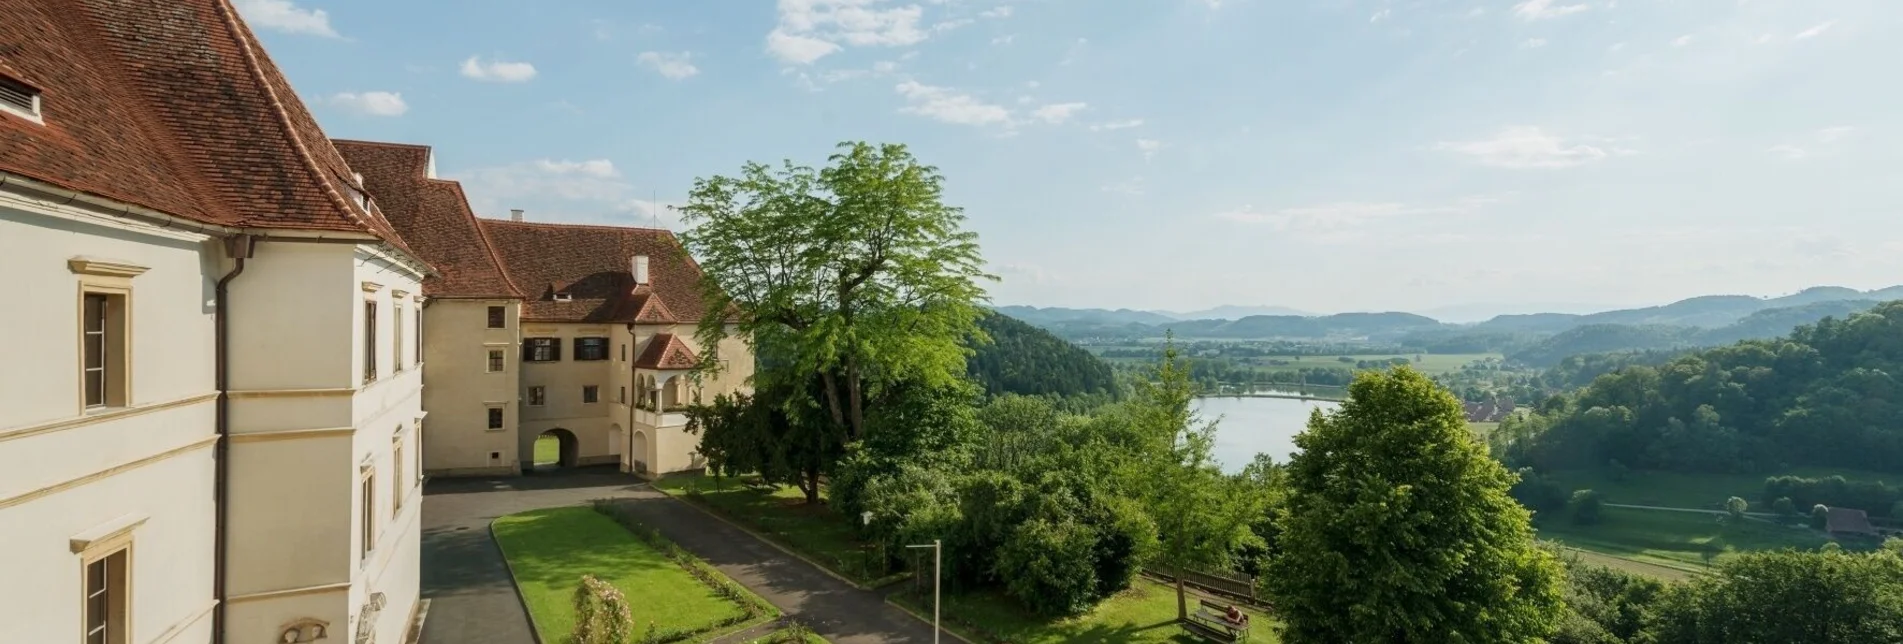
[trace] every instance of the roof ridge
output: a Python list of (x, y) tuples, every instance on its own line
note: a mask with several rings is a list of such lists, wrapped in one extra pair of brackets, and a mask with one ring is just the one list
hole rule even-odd
[(620, 226), (604, 224), (580, 224), (556, 222), (533, 222), (491, 218), (475, 215), (484, 224), (501, 224), (560, 228), (589, 229), (635, 232), (659, 233), (669, 236), (674, 236), (673, 230), (661, 227)]
[(433, 146), (425, 144), (418, 144), (343, 138), (331, 138), (332, 143), (341, 143), (385, 147), (415, 149), (432, 150)]
[[(222, 14), (224, 24), (236, 40), (245, 65), (270, 105), (273, 113), (300, 161), (319, 181), (320, 188), (334, 203), (342, 208), (343, 214), (367, 233), (382, 239), (383, 234), (360, 214), (326, 177), (326, 171), (318, 163), (307, 144), (299, 136), (282, 100), (271, 83), (258, 59), (253, 37), (242, 22), (230, 0), (216, 0), (216, 5)], [(386, 240), (421, 262), (392, 230), (393, 239)], [(363, 215), (369, 214), (366, 208)]]
[(474, 214), (473, 208), (468, 208), (468, 199), (459, 180), (425, 179), (432, 181), (441, 181), (453, 188), (464, 205), (464, 210), (482, 242), (486, 256), (495, 266), (506, 284), (521, 298), (528, 299), (527, 291), (521, 288), (510, 271), (507, 263), (503, 260), (481, 219)]

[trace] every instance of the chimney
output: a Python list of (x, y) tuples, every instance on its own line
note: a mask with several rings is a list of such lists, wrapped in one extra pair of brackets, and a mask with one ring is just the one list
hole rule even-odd
[(649, 283), (649, 257), (646, 255), (634, 255), (631, 261), (631, 271), (636, 285), (644, 285)]
[(524, 221), (524, 210), (520, 209), (510, 209), (511, 216), (511, 220), (518, 222)]

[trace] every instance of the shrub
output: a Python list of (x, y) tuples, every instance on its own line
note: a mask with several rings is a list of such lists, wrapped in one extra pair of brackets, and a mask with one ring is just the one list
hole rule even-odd
[(1822, 530), (1826, 528), (1828, 523), (1828, 508), (1822, 504), (1818, 504), (1812, 507), (1810, 515), (1810, 526), (1815, 529)]
[(1795, 505), (1789, 497), (1778, 497), (1772, 504), (1773, 511), (1780, 515), (1788, 517), (1796, 514)]
[(574, 597), (577, 618), (572, 637), (576, 644), (623, 644), (630, 641), (634, 627), (631, 610), (625, 598), (618, 588), (591, 575), (584, 575)]
[(1733, 496), (1726, 500), (1725, 504), (1725, 508), (1731, 519), (1736, 520), (1742, 520), (1749, 507), (1748, 503), (1744, 498)]
[(1099, 583), (1092, 559), (1092, 551), (1096, 540), (1092, 528), (1066, 517), (1055, 518), (1038, 516), (1016, 528), (997, 554), (997, 574), (1005, 581), (1007, 593), (1033, 611), (1048, 615), (1068, 615), (1081, 612), (1097, 600)]
[(1572, 517), (1575, 523), (1582, 525), (1591, 525), (1599, 523), (1601, 519), (1603, 501), (1601, 495), (1594, 490), (1582, 489), (1574, 492), (1571, 497)]

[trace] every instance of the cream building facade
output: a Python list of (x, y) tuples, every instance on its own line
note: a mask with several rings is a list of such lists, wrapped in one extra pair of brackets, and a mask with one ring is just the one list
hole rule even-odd
[[(3, 330), (30, 339), (0, 371), (0, 539), (1, 642), (136, 644), (223, 642), (410, 642), (418, 600), (424, 352), (419, 351), (426, 265), (387, 222), (362, 181), (335, 150), (226, 0), (188, 0), (141, 6), (0, 0), (0, 41), (14, 45), (0, 59), (0, 271), (0, 290), (14, 300)], [(95, 38), (101, 32), (142, 34), (140, 38)]]

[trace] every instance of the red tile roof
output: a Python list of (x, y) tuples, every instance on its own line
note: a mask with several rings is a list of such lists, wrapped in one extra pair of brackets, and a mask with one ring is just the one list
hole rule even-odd
[(1868, 519), (1867, 513), (1863, 510), (1857, 509), (1832, 507), (1827, 510), (1826, 521), (1827, 525), (1826, 531), (1830, 533), (1841, 533), (1871, 535), (1877, 534)]
[[(685, 323), (700, 321), (705, 309), (699, 288), (700, 270), (672, 233), (663, 229), (540, 223), (477, 219), (494, 246), (508, 275), (527, 297), (521, 319), (528, 321), (560, 322)], [(633, 256), (648, 255), (650, 284), (634, 285), (631, 266)], [(555, 301), (555, 293), (568, 293), (571, 301)]]
[(672, 370), (679, 369), (692, 369), (698, 366), (699, 360), (695, 353), (680, 338), (670, 333), (659, 333), (652, 337), (634, 364), (635, 368)]
[(375, 208), (364, 209), (353, 197), (351, 170), (227, 0), (0, 0), (0, 71), (41, 90), (43, 126), (12, 115), (0, 115), (0, 171), (206, 223), (245, 228), (362, 232), (408, 251), (401, 238)]
[(425, 278), (424, 291), (429, 297), (458, 298), (524, 298), (523, 294), (508, 278), (491, 241), (483, 232), (458, 182), (428, 178), (431, 149), (426, 146), (336, 139), (333, 143), (352, 168), (362, 173), (368, 190), (394, 228), (440, 274)]

